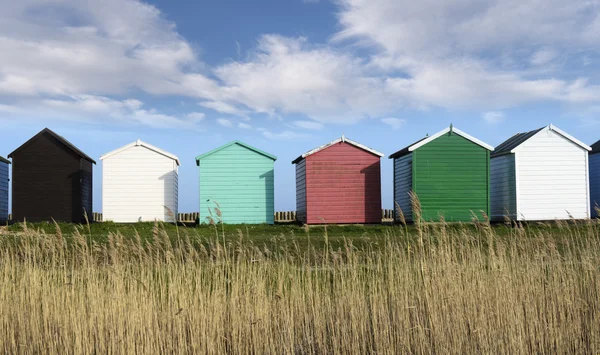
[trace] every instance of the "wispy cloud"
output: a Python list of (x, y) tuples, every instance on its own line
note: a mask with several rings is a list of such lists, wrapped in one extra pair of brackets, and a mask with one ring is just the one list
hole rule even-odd
[(281, 140), (285, 141), (294, 140), (305, 139), (310, 137), (309, 135), (288, 130), (283, 131), (279, 132), (273, 132), (267, 129), (263, 128), (259, 128), (258, 130), (262, 135), (268, 139), (273, 140)]
[(217, 123), (222, 126), (225, 127), (229, 128), (233, 127), (234, 124), (233, 123), (231, 120), (223, 118), (219, 118), (218, 120), (217, 118)]
[(239, 127), (237, 128), (244, 129), (252, 129), (252, 126), (249, 124), (243, 122), (239, 122), (237, 126)]
[(294, 126), (300, 128), (312, 130), (319, 130), (324, 128), (324, 126), (322, 123), (314, 121), (293, 121), (292, 124)]
[(380, 120), (385, 124), (388, 125), (393, 129), (396, 130), (401, 128), (402, 127), (406, 124), (406, 120), (397, 118), (390, 117), (388, 118), (384, 118)]
[(220, 113), (233, 115), (242, 117), (246, 117), (247, 113), (243, 110), (239, 108), (234, 105), (227, 103), (223, 101), (207, 101), (205, 102), (200, 102), (199, 105), (203, 107), (208, 108)]
[(484, 112), (483, 117), (484, 121), (489, 124), (497, 124), (502, 122), (505, 118), (505, 116), (503, 112), (495, 111)]

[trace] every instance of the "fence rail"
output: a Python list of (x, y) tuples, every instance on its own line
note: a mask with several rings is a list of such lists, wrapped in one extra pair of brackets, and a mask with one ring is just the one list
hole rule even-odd
[[(296, 211), (282, 211), (280, 212), (275, 212), (274, 219), (275, 223), (292, 223), (297, 221)], [(177, 216), (177, 221), (181, 223), (195, 223), (199, 220), (200, 216), (200, 212), (193, 212), (191, 213), (179, 213)], [(390, 209), (382, 209), (382, 222), (394, 222), (394, 210)], [(103, 214), (98, 212), (94, 212), (92, 216), (92, 221), (97, 222), (103, 222)], [(12, 220), (12, 215), (9, 215), (9, 220)]]

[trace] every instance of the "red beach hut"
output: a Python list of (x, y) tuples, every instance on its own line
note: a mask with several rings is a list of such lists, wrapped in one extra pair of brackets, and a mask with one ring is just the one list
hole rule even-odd
[(334, 141), (310, 151), (300, 156), (292, 162), (296, 167), (296, 190), (297, 220), (306, 224), (349, 224), (380, 223), (382, 218), (381, 211), (381, 178), (380, 159), (383, 154), (342, 136)]

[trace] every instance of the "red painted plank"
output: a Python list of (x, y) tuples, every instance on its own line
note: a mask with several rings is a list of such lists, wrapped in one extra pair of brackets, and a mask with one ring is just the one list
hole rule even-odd
[(380, 157), (346, 143), (339, 143), (306, 158), (306, 223), (310, 224), (333, 223), (381, 223), (381, 182)]

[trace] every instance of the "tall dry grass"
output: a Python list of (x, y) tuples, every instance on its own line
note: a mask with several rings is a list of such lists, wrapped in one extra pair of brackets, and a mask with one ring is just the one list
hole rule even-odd
[(585, 234), (566, 223), (559, 223), (561, 238), (516, 227), (510, 236), (499, 238), (487, 224), (481, 224), (475, 233), (466, 228), (449, 228), (444, 222), (433, 225), (420, 223), (417, 239), (408, 238), (403, 228), (393, 228), (385, 242), (356, 248), (349, 242), (342, 248), (301, 248), (296, 244), (271, 248), (251, 244), (241, 232), (239, 242), (223, 244), (218, 234), (209, 242), (183, 232), (177, 242), (172, 242), (157, 224), (152, 240), (145, 242), (138, 236), (111, 235), (107, 244), (93, 243), (83, 227), (73, 235), (50, 235), (26, 229), (17, 239), (0, 244), (0, 353), (88, 354), (93, 353), (303, 354), (398, 353), (441, 354), (488, 353), (501, 354), (560, 353), (594, 354), (600, 351), (600, 240), (597, 226), (590, 221)]

